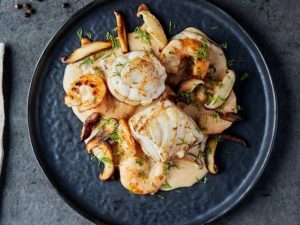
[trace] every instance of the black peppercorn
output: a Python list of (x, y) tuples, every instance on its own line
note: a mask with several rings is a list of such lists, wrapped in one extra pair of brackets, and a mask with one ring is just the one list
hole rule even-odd
[(26, 8), (26, 12), (30, 14), (34, 14), (35, 12), (35, 10), (31, 8), (27, 9)]
[(30, 13), (26, 11), (24, 15), (24, 17), (28, 17), (27, 18), (31, 16), (31, 13)]
[(22, 8), (22, 4), (17, 3), (16, 5), (15, 3), (15, 8), (17, 9), (21, 9)]
[(70, 6), (70, 4), (66, 2), (62, 4), (62, 7), (65, 8), (69, 8)]
[(31, 9), (32, 7), (30, 3), (24, 3), (24, 7), (27, 9)]

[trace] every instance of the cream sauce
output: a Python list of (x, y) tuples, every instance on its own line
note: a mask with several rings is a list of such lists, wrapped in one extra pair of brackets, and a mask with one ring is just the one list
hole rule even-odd
[(206, 135), (204, 140), (201, 144), (190, 149), (186, 155), (182, 158), (175, 159), (171, 161), (171, 167), (166, 180), (166, 185), (160, 190), (168, 191), (183, 187), (189, 187), (200, 181), (207, 173), (208, 171), (206, 167), (205, 161), (202, 154), (198, 154), (204, 151), (205, 148), (207, 137)]
[[(204, 159), (200, 159), (188, 154), (187, 154), (182, 158), (173, 159), (171, 163), (176, 166), (171, 167), (167, 177), (167, 181), (170, 186), (169, 188), (161, 188), (162, 190), (167, 191), (182, 187), (189, 187), (201, 180), (207, 173), (207, 171)], [(83, 122), (84, 122), (86, 118), (94, 112), (99, 112), (107, 118), (128, 119), (134, 114), (144, 109), (146, 106), (131, 106), (119, 102), (112, 97), (109, 92), (101, 104), (95, 108), (84, 112), (79, 112), (76, 106), (72, 108), (75, 115)], [(104, 60), (100, 59), (95, 60), (93, 64), (87, 65), (82, 65), (82, 61), (67, 65), (64, 76), (63, 83), (64, 90), (67, 91), (73, 82), (78, 79), (81, 75), (86, 74), (104, 75), (105, 79), (108, 71), (108, 67), (111, 65), (115, 58), (113, 55)], [(135, 33), (129, 33), (128, 36), (129, 46), (131, 51), (141, 50), (152, 51), (158, 58), (160, 53), (158, 44), (155, 39), (151, 38), (151, 45), (147, 44), (137, 37)], [(196, 148), (193, 148), (188, 152), (194, 155), (199, 155), (197, 151), (204, 151), (205, 141)], [(94, 131), (86, 142), (92, 138), (98, 131)], [(118, 52), (117, 55), (121, 55), (123, 53)], [(191, 32), (195, 32), (195, 30), (188, 30)], [(219, 60), (223, 61), (222, 56)], [(225, 63), (221, 63), (221, 67)]]

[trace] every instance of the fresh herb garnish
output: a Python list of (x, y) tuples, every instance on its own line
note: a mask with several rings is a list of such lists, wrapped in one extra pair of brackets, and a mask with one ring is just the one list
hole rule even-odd
[(169, 53), (170, 54), (174, 55), (176, 53), (172, 50), (170, 50)]
[(220, 104), (224, 103), (225, 99), (224, 99), (218, 95), (215, 99), (213, 103), (213, 104), (217, 104), (222, 103)]
[(250, 78), (249, 74), (247, 72), (243, 74), (240, 79), (242, 81)]
[(138, 175), (140, 177), (147, 178), (147, 174), (143, 171), (141, 172), (139, 172)]
[(209, 28), (212, 30), (218, 29), (218, 26), (216, 25)]
[(116, 64), (115, 69), (116, 67), (115, 73), (114, 71), (113, 76), (121, 76), (121, 70), (125, 68), (124, 67), (130, 62), (126, 62), (124, 63), (120, 63)]
[(201, 159), (199, 158), (204, 158), (206, 155), (205, 151), (204, 153), (200, 148), (197, 155), (197, 158)]
[(216, 123), (220, 117), (219, 113), (215, 111), (210, 115), (216, 120)]
[(104, 126), (109, 125), (112, 121), (112, 119), (111, 118), (107, 119), (104, 119), (100, 117), (99, 120), (101, 121), (102, 119), (102, 123), (98, 126), (98, 130), (102, 130)]
[(96, 59), (104, 59), (108, 58), (113, 55), (115, 54), (115, 49), (111, 49), (108, 51), (102, 52), (97, 55)]
[(170, 164), (164, 164), (163, 169), (163, 174), (166, 175), (169, 173), (170, 169)]
[(95, 58), (93, 56), (89, 56), (85, 58), (84, 58), (82, 62), (81, 62), (79, 66), (82, 67), (83, 66), (87, 66), (94, 63), (95, 62)]
[(110, 133), (109, 138), (113, 140), (118, 143), (122, 143), (122, 140), (119, 135), (117, 130), (116, 130), (111, 134)]
[(79, 28), (76, 33), (78, 34), (76, 35), (80, 38), (78, 39), (82, 39), (83, 35), (83, 31), (82, 28)]
[(92, 153), (90, 157), (90, 160), (94, 160), (94, 159), (96, 156)]
[(140, 39), (144, 42), (150, 45), (151, 45), (151, 42), (149, 33), (146, 31), (141, 30), (140, 27), (136, 27), (134, 31), (137, 36), (135, 37), (139, 39)]
[(201, 45), (197, 50), (195, 57), (196, 60), (201, 59), (206, 59), (207, 57), (208, 46), (207, 45), (207, 41), (208, 40), (204, 39), (201, 41)]
[(168, 31), (169, 35), (173, 35), (174, 27), (175, 29), (175, 24), (171, 23), (173, 22), (171, 20), (168, 25)]
[(192, 102), (191, 95), (189, 93), (185, 92), (183, 92), (182, 94), (181, 92), (181, 97), (182, 97), (184, 102), (188, 105), (190, 105)]
[(151, 185), (155, 188), (157, 188), (157, 187), (152, 181)]
[(144, 162), (144, 159), (138, 158), (135, 160), (138, 165), (139, 163), (139, 166), (143, 166)]
[(208, 102), (211, 102), (213, 98), (213, 95), (209, 92), (205, 92), (206, 95), (208, 99)]
[(163, 200), (165, 199), (165, 197), (161, 195), (158, 195), (159, 198)]
[(86, 34), (89, 39), (91, 40), (92, 39), (92, 35), (91, 32), (87, 32)]
[(220, 45), (223, 49), (227, 49), (228, 47), (228, 43), (226, 42), (221, 43)]
[(206, 184), (208, 180), (209, 179), (205, 176), (204, 178), (200, 180), (202, 183)]
[(111, 160), (107, 157), (102, 157), (98, 160), (104, 163), (111, 163)]
[(181, 138), (179, 138), (180, 142), (175, 145), (181, 146), (180, 147), (180, 148), (184, 145), (188, 146), (190, 149), (192, 146), (192, 144), (190, 144), (183, 139)]
[(167, 175), (172, 167), (180, 168), (179, 167), (177, 164), (173, 163), (172, 164), (170, 163), (168, 164), (164, 164), (163, 169), (163, 174), (166, 175)]
[(162, 188), (166, 189), (171, 188), (173, 187), (168, 183), (167, 179), (164, 184), (163, 183)]
[(242, 110), (244, 109), (239, 105), (237, 105), (236, 108), (232, 108), (232, 111), (235, 113), (237, 113), (241, 111)]
[(111, 41), (112, 43), (112, 49), (118, 49), (120, 46), (119, 40), (114, 35), (109, 32), (107, 32), (106, 35), (106, 39)]
[(222, 138), (221, 135), (215, 135), (214, 138), (217, 142), (220, 142), (224, 140)]
[(112, 29), (112, 32), (116, 33), (118, 30), (118, 28), (116, 27)]
[(232, 66), (236, 61), (235, 59), (229, 59), (227, 62), (228, 67)]
[(100, 158), (97, 157), (96, 154), (92, 153), (91, 156), (91, 158), (89, 159), (94, 160), (96, 157), (98, 161), (98, 165), (97, 166), (99, 167), (101, 163), (106, 163), (111, 164), (112, 163), (111, 159), (105, 156), (104, 156)]
[(113, 131), (109, 136), (109, 138), (120, 144), (122, 143), (122, 141), (121, 137), (120, 137), (118, 132), (119, 128), (119, 124), (115, 124), (114, 127)]
[(235, 58), (232, 58), (227, 61), (227, 65), (228, 67), (232, 66), (237, 63), (241, 63), (241, 61)]

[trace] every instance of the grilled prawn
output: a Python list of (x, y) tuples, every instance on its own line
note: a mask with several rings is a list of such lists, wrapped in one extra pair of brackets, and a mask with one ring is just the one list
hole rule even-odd
[(117, 154), (118, 158), (119, 167), (120, 175), (120, 179), (123, 186), (130, 191), (136, 194), (151, 194), (157, 192), (164, 183), (167, 175), (164, 168), (165, 168), (166, 164), (162, 162), (156, 162), (150, 159), (139, 149), (131, 135), (130, 130), (125, 120), (119, 120), (119, 129), (118, 133), (122, 141), (117, 145), (115, 150)]

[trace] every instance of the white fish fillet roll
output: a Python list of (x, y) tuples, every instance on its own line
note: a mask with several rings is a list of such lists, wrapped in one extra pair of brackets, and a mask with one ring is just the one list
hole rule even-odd
[(121, 102), (126, 103), (130, 105), (146, 105), (150, 104), (153, 100), (157, 98), (164, 92), (165, 88), (165, 82), (167, 75), (165, 69), (158, 59), (151, 52), (141, 51), (134, 51), (116, 58), (110, 69), (108, 74), (107, 81), (108, 87), (111, 93), (115, 98)]
[(144, 110), (131, 117), (128, 122), (133, 136), (140, 144), (144, 152), (150, 157), (156, 161), (161, 161), (166, 162), (172, 158), (182, 158), (187, 151), (192, 147), (202, 142), (205, 138), (192, 118), (186, 114), (172, 102), (168, 100), (161, 100), (149, 106)]

